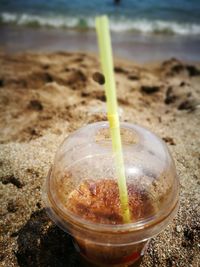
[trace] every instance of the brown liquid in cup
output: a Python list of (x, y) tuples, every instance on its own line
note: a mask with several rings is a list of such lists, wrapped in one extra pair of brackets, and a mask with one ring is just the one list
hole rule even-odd
[[(81, 183), (78, 188), (70, 193), (66, 202), (67, 209), (77, 215), (81, 216), (81, 218), (95, 223), (116, 225), (123, 224), (123, 219), (121, 211), (118, 186), (116, 181), (108, 179), (97, 180), (99, 181), (86, 180)], [(75, 242), (81, 254), (94, 264), (92, 266), (128, 266), (126, 264), (139, 261), (146, 242), (142, 242), (134, 245), (114, 247), (105, 246), (101, 246), (94, 243), (88, 242), (85, 240), (76, 238)], [(138, 190), (136, 186), (132, 185), (128, 185), (129, 206), (131, 217), (131, 222), (137, 221), (143, 218), (148, 214), (154, 214), (154, 208), (150, 199), (145, 191)], [(99, 265), (94, 263), (102, 263)]]
[[(90, 180), (86, 180), (79, 185), (79, 187), (70, 193), (66, 202), (67, 209), (77, 215), (81, 216), (83, 219), (97, 223), (106, 224), (123, 224), (123, 219), (120, 206), (119, 191), (118, 186), (116, 181), (107, 179), (104, 179), (96, 181)], [(152, 213), (153, 215), (154, 208), (148, 196), (144, 191), (140, 191), (133, 185), (128, 185), (129, 205), (130, 212), (131, 216), (131, 222), (137, 221)]]

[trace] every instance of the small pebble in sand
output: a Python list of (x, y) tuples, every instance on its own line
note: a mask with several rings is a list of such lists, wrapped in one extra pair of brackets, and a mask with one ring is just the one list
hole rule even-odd
[(168, 137), (163, 137), (162, 139), (167, 143), (171, 145), (176, 145), (173, 139), (173, 138), (166, 136)]
[(190, 100), (186, 100), (182, 102), (181, 102), (179, 106), (178, 105), (178, 110), (187, 110), (194, 111), (196, 107), (195, 101)]
[(181, 226), (178, 225), (176, 228), (176, 230), (179, 234), (180, 233), (182, 229)]
[(43, 106), (39, 100), (31, 100), (29, 103), (28, 108), (34, 110), (40, 111), (43, 110)]
[(3, 87), (4, 85), (4, 80), (0, 78), (0, 87)]
[(188, 72), (189, 76), (193, 77), (194, 76), (199, 76), (200, 74), (200, 70), (195, 66), (191, 65), (187, 65), (186, 68)]
[(94, 81), (101, 85), (105, 84), (105, 79), (104, 75), (98, 72), (95, 72), (92, 77)]
[(141, 91), (147, 94), (152, 94), (157, 92), (161, 89), (160, 88), (159, 86), (152, 86), (145, 85), (141, 86)]
[(175, 94), (174, 96), (173, 89), (171, 86), (169, 86), (166, 92), (165, 103), (166, 105), (167, 103), (167, 105), (175, 102), (177, 98), (177, 97)]
[(7, 208), (8, 212), (12, 213), (16, 212), (18, 208), (16, 203), (12, 200), (11, 199), (8, 203)]

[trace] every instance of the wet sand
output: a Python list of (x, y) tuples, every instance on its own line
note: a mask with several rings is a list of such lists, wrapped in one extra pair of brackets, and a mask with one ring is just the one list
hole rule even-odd
[[(155, 62), (168, 59), (172, 57), (176, 57), (184, 61), (191, 62), (200, 62), (200, 36), (186, 36), (167, 34), (142, 34), (131, 32), (112, 32), (112, 39), (113, 49), (116, 57), (127, 59), (142, 63), (151, 62)], [(63, 29), (31, 28), (12, 26), (0, 26), (0, 46), (9, 53), (18, 52), (31, 51), (54, 52), (59, 50), (64, 51), (72, 51), (70, 52), (79, 51), (97, 53), (97, 45), (95, 32), (91, 30), (85, 31), (79, 31)]]
[[(76, 129), (88, 123), (105, 119), (105, 97), (103, 87), (92, 80), (93, 73), (99, 70), (99, 62), (95, 56), (87, 53), (72, 53), (66, 52), (9, 54), (2, 51), (0, 55), (0, 150), (0, 165), (1, 219), (0, 266), (37, 267), (81, 266), (70, 237), (51, 222), (46, 215), (42, 201), (42, 187), (53, 159), (56, 150), (63, 139)], [(180, 206), (178, 214), (171, 224), (161, 233), (151, 240), (149, 248), (142, 262), (141, 267), (170, 267), (174, 266), (185, 267), (198, 267), (200, 263), (199, 250), (199, 236), (200, 216), (198, 207), (200, 195), (200, 126), (200, 65), (188, 64), (176, 59), (171, 59), (164, 62), (146, 66), (119, 60), (115, 60), (115, 70), (117, 85), (118, 100), (120, 108), (121, 120), (141, 124), (158, 134), (168, 145), (176, 164), (181, 186), (180, 199)]]

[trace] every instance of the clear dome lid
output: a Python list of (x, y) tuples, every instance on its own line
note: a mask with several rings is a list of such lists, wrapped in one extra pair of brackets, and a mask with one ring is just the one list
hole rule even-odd
[[(115, 155), (113, 154), (108, 122), (100, 122), (88, 125), (78, 130), (65, 139), (56, 153), (55, 160), (48, 181), (48, 198), (55, 213), (60, 214), (63, 220), (78, 221), (86, 225), (100, 224), (106, 227), (113, 224), (123, 228), (123, 222), (120, 207), (119, 194), (117, 181)], [(129, 207), (131, 215), (131, 223), (138, 229), (148, 225), (165, 221), (176, 208), (179, 196), (179, 182), (176, 173), (174, 162), (166, 145), (162, 140), (149, 130), (137, 125), (126, 123), (120, 123), (125, 172), (129, 199)]]

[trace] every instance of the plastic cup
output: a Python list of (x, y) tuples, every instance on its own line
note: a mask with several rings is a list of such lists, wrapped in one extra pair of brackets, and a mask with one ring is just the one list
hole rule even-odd
[(53, 165), (49, 172), (46, 182), (44, 196), (46, 204), (47, 213), (54, 222), (65, 231), (72, 235), (75, 246), (87, 263), (87, 266), (138, 266), (145, 251), (150, 238), (158, 234), (165, 228), (175, 215), (178, 207), (179, 197), (179, 181), (177, 177), (174, 162), (165, 143), (158, 137), (147, 129), (137, 125), (126, 123), (120, 124), (122, 141), (124, 162), (126, 175), (129, 199), (129, 206), (131, 213), (131, 222), (124, 224), (120, 210), (120, 206), (115, 164), (115, 155), (113, 155), (108, 122), (98, 122), (81, 128), (66, 138), (57, 151)]

